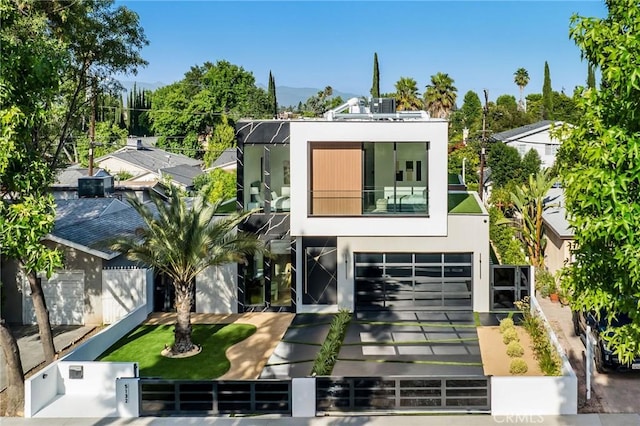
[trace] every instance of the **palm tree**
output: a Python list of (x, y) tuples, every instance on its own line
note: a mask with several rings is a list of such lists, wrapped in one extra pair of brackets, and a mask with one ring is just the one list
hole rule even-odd
[(525, 87), (528, 83), (530, 79), (528, 73), (528, 71), (524, 68), (518, 68), (514, 74), (514, 81), (518, 86), (520, 90), (520, 97), (519, 106), (521, 110), (526, 111), (526, 107), (524, 103), (523, 92)]
[(422, 107), (422, 103), (420, 100), (418, 91), (417, 82), (412, 78), (402, 77), (396, 82), (395, 87), (396, 91), (395, 96), (397, 106), (397, 110), (420, 110)]
[(196, 276), (207, 267), (229, 263), (244, 261), (246, 257), (262, 250), (262, 245), (254, 236), (236, 231), (237, 225), (247, 218), (250, 212), (232, 214), (227, 216), (216, 216), (216, 211), (221, 202), (211, 204), (201, 197), (195, 197), (190, 205), (175, 190), (170, 192), (170, 197), (167, 204), (158, 196), (152, 197), (153, 209), (134, 198), (128, 201), (141, 217), (146, 226), (135, 235), (117, 239), (112, 245), (112, 249), (126, 254), (129, 259), (151, 266), (171, 279), (175, 289), (175, 303), (177, 314), (174, 335), (174, 343), (171, 349), (172, 353), (188, 353), (196, 348), (191, 339), (190, 313), (193, 302), (193, 289)]
[(530, 175), (527, 183), (521, 186), (516, 187), (514, 192), (511, 193), (511, 199), (514, 205), (515, 209), (519, 214), (521, 221), (518, 225), (521, 232), (521, 239), (526, 248), (531, 264), (538, 268), (544, 268), (545, 261), (544, 254), (546, 244), (545, 233), (545, 229), (543, 221), (543, 212), (554, 205), (548, 203), (546, 195), (555, 181), (549, 169), (537, 173), (536, 175)]
[(454, 80), (445, 73), (439, 72), (431, 77), (431, 84), (426, 86), (426, 90), (424, 95), (425, 99), (425, 104), (431, 116), (439, 118), (448, 118), (451, 111), (454, 108), (457, 95), (457, 90), (455, 86), (453, 86)]

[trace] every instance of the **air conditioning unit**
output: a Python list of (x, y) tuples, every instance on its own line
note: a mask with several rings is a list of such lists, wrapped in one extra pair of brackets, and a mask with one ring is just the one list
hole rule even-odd
[(394, 98), (372, 98), (371, 100), (370, 109), (371, 113), (390, 114), (396, 113), (396, 106)]

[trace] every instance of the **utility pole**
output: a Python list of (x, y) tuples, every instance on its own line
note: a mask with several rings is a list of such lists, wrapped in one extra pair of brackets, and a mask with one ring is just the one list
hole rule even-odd
[(88, 175), (93, 177), (94, 159), (95, 133), (96, 116), (97, 100), (97, 93), (96, 80), (92, 78), (91, 89), (92, 102), (91, 111), (91, 116), (89, 132), (90, 139), (89, 144), (89, 162)]
[(486, 120), (488, 109), (488, 89), (483, 89), (484, 94), (485, 102), (483, 110), (482, 133), (481, 147), (480, 160), (480, 172), (479, 195), (481, 200), (483, 201), (484, 185), (484, 173), (485, 153), (486, 131)]

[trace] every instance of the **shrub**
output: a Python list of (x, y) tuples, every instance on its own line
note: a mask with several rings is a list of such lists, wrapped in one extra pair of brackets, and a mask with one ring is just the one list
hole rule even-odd
[(503, 335), (503, 341), (506, 345), (513, 341), (517, 341), (519, 340), (516, 329), (515, 328), (512, 328), (505, 330), (502, 335)]
[(505, 318), (500, 321), (500, 332), (503, 333), (508, 329), (514, 328), (514, 323), (513, 319), (509, 318)]
[(515, 358), (511, 360), (509, 368), (510, 373), (514, 375), (521, 375), (527, 372), (528, 368), (527, 364), (524, 359), (520, 358)]
[(507, 354), (508, 356), (513, 358), (517, 357), (521, 357), (524, 353), (524, 350), (521, 344), (517, 341), (511, 341), (507, 346)]
[(335, 316), (329, 327), (329, 331), (325, 340), (322, 345), (314, 362), (312, 370), (312, 375), (329, 375), (333, 369), (345, 335), (347, 327), (351, 319), (351, 313), (347, 310), (343, 309)]
[(516, 304), (523, 314), (523, 318), (522, 325), (531, 337), (534, 353), (543, 374), (550, 376), (556, 376), (561, 374), (561, 361), (555, 348), (550, 342), (545, 326), (540, 318), (531, 314), (528, 297)]

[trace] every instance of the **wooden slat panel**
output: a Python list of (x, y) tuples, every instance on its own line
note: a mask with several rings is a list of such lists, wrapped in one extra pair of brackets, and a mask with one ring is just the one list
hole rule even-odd
[(360, 143), (324, 143), (312, 145), (312, 178), (313, 204), (312, 215), (360, 215), (362, 211), (362, 172), (361, 147)]

